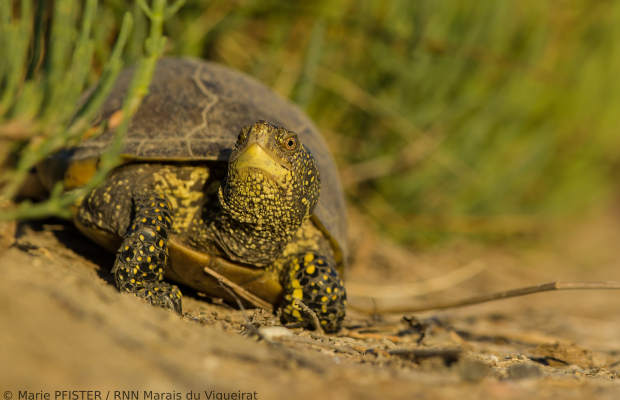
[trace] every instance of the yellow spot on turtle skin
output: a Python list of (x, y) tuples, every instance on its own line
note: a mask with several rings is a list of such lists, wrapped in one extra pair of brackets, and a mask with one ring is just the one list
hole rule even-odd
[(311, 274), (313, 274), (315, 271), (315, 266), (313, 265), (311, 265), (306, 268), (306, 273)]
[(340, 283), (340, 286), (344, 286), (344, 283), (342, 279), (341, 279), (339, 283)]
[(131, 279), (130, 283), (131, 281), (131, 283), (135, 283), (135, 279)]
[(318, 290), (314, 289), (312, 290), (312, 294), (317, 294), (318, 292)]
[(322, 302), (326, 302), (328, 300), (327, 296), (323, 296), (321, 299)]
[[(154, 251), (155, 247), (154, 249), (154, 246), (150, 246), (149, 249), (149, 251)], [(150, 256), (148, 260), (149, 262), (150, 260)]]
[(134, 268), (133, 271), (134, 274), (137, 274), (138, 270), (137, 268)]
[(329, 287), (327, 287), (326, 290), (327, 293), (331, 293), (331, 288)]
[(138, 261), (142, 261), (142, 257), (138, 257), (137, 259)]
[(127, 256), (126, 261), (130, 261), (130, 258), (128, 257)]
[(295, 309), (293, 310), (292, 311), (291, 315), (297, 318), (301, 318), (301, 315), (299, 311)]
[(164, 242), (162, 241), (164, 240), (160, 240), (159, 242), (159, 246), (162, 247), (163, 247)]
[(289, 308), (285, 308), (284, 311), (285, 313), (290, 314), (291, 314), (291, 310)]
[(298, 264), (296, 264), (294, 268), (295, 271), (298, 271), (300, 269), (300, 265)]
[(319, 322), (323, 325), (327, 325), (328, 321), (327, 323), (327, 320), (322, 320)]
[(308, 254), (306, 254), (304, 258), (304, 261), (309, 262), (313, 261), (314, 259), (314, 254), (310, 253)]
[(132, 229), (134, 229), (134, 231), (136, 227), (135, 223), (133, 226), (132, 224)]
[(291, 295), (289, 294), (288, 293), (285, 297), (285, 298), (287, 301), (291, 301), (292, 299)]
[(144, 236), (142, 235), (139, 236), (139, 237), (142, 242), (144, 240)]
[(128, 250), (129, 250), (129, 246), (127, 246), (123, 249)]
[(159, 203), (159, 206), (163, 208), (164, 206), (164, 204), (163, 203)]
[(292, 260), (293, 264), (299, 264), (299, 260), (300, 259), (296, 258)]
[(338, 293), (339, 289), (338, 288), (334, 288), (334, 293)]
[(150, 206), (152, 207), (156, 206), (155, 205), (154, 201), (153, 204), (152, 202)]
[(332, 300), (336, 300), (338, 297), (338, 296), (334, 294), (332, 297)]
[(155, 212), (159, 213), (160, 211), (160, 209), (158, 208), (154, 210), (156, 211)]
[(147, 273), (143, 273), (143, 276), (146, 277), (147, 275)]
[(180, 292), (177, 292), (177, 296), (176, 294), (177, 298), (181, 298), (182, 296)]
[(162, 230), (161, 229), (159, 226), (155, 229), (158, 231)]
[(318, 260), (317, 262), (319, 265), (323, 265), (326, 263), (322, 260)]
[(146, 218), (144, 218), (140, 221), (144, 223), (145, 221), (146, 223)]
[(302, 289), (298, 288), (300, 289), (295, 289), (293, 292), (292, 297), (296, 299), (303, 299), (303, 293)]
[(136, 207), (136, 211), (140, 210), (140, 207)]
[(327, 281), (328, 280), (328, 276), (327, 275), (323, 275), (323, 280)]
[(291, 286), (294, 288), (301, 288), (301, 286), (299, 280), (295, 279), (291, 282)]

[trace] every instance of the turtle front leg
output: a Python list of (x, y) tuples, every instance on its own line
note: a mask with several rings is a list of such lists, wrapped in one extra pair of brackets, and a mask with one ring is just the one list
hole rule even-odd
[(289, 261), (285, 267), (282, 283), (285, 291), (284, 299), (281, 306), (283, 311), (282, 318), (286, 323), (302, 322), (307, 326), (311, 326), (311, 317), (305, 314), (303, 310), (295, 303), (295, 299), (300, 300), (316, 313), (322, 327), (327, 332), (333, 332), (338, 331), (345, 316), (346, 304), (346, 294), (343, 282), (336, 269), (334, 261), (314, 252), (306, 252)]
[(164, 274), (168, 258), (168, 241), (171, 231), (173, 213), (171, 205), (165, 197), (155, 193), (134, 194), (134, 216), (121, 246), (117, 252), (114, 267), (112, 271), (115, 275), (117, 286), (121, 292), (131, 293), (155, 306), (174, 310), (178, 315), (182, 313), (181, 293), (177, 286), (163, 282)]

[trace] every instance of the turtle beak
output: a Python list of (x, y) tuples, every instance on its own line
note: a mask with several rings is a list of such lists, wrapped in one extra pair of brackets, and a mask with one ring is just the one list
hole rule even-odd
[(243, 153), (236, 159), (235, 167), (237, 170), (241, 170), (245, 168), (255, 168), (264, 171), (272, 176), (276, 179), (288, 174), (289, 171), (280, 164), (257, 143), (255, 142), (245, 149)]

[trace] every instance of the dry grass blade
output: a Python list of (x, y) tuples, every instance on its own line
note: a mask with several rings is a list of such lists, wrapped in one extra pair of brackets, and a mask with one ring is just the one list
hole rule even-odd
[(251, 293), (222, 275), (218, 273), (207, 267), (204, 267), (204, 271), (210, 275), (217, 279), (230, 288), (240, 297), (244, 299), (256, 307), (261, 308), (273, 313), (273, 306), (270, 304)]
[(420, 307), (400, 306), (374, 310), (367, 309), (363, 309), (356, 307), (357, 310), (370, 314), (379, 314), (408, 313), (461, 307), (478, 304), (490, 301), (498, 300), (521, 296), (548, 291), (565, 290), (574, 290), (599, 289), (616, 290), (620, 289), (620, 282), (608, 281), (610, 282), (556, 282), (498, 292), (486, 295), (477, 296), (467, 299), (428, 305)]
[(464, 266), (456, 270), (442, 276), (425, 281), (408, 284), (384, 285), (376, 285), (347, 282), (347, 296), (373, 298), (382, 299), (412, 297), (425, 295), (430, 293), (447, 289), (471, 278), (482, 272), (487, 267), (481, 260), (474, 260)]

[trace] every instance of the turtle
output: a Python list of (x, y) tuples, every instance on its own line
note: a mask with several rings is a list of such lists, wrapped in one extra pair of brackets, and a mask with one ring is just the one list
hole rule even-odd
[[(234, 302), (236, 296), (223, 287), (221, 281), (205, 271), (205, 266), (279, 310), (282, 322), (311, 328), (313, 316), (303, 305), (314, 312), (326, 332), (339, 331), (346, 312), (344, 277), (347, 257), (346, 235), (347, 223), (344, 197), (334, 160), (316, 126), (298, 107), (252, 77), (214, 62), (191, 58), (163, 58), (158, 61), (148, 93), (130, 123), (120, 153), (123, 160), (100, 185), (80, 198), (71, 208), (74, 223), (79, 231), (116, 255), (112, 270), (118, 290), (140, 297), (150, 304), (182, 314), (182, 296), (179, 288), (168, 281), (184, 285), (211, 296)], [(84, 140), (75, 147), (65, 149), (41, 163), (38, 173), (44, 185), (50, 188), (60, 181), (68, 192), (82, 186), (96, 173), (101, 155), (113, 142), (115, 124), (136, 68), (131, 67), (122, 71), (92, 125), (103, 130), (102, 134)]]

